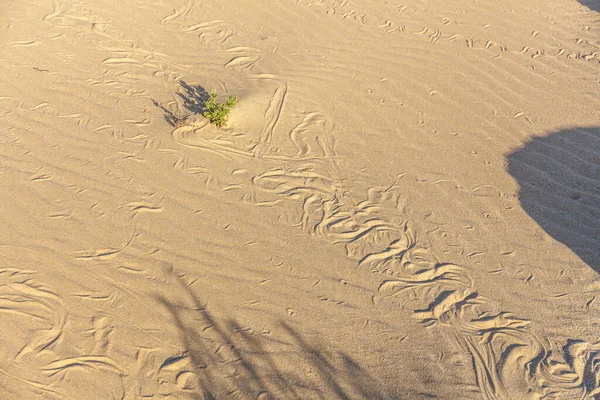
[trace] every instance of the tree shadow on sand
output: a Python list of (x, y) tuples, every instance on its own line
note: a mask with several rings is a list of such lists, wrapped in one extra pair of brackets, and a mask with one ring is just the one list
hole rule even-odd
[(600, 12), (600, 0), (579, 0), (580, 3), (591, 10), (598, 12)]
[(544, 137), (536, 138), (508, 156), (510, 173), (520, 185), (520, 201), (523, 208), (550, 236), (566, 245), (596, 272), (600, 273), (600, 126), (568, 129), (552, 133)]
[(381, 392), (375, 385), (377, 381), (344, 352), (322, 348), (319, 344), (308, 343), (295, 329), (280, 321), (282, 334), (277, 341), (262, 332), (254, 332), (250, 329), (242, 327), (232, 318), (217, 318), (208, 311), (188, 288), (187, 292), (192, 299), (193, 307), (173, 303), (164, 298), (158, 299), (168, 310), (178, 329), (185, 350), (184, 354), (189, 358), (200, 389), (193, 398), (207, 400), (227, 398), (268, 400), (281, 398), (290, 399), (319, 398), (324, 399), (391, 399), (395, 397)]

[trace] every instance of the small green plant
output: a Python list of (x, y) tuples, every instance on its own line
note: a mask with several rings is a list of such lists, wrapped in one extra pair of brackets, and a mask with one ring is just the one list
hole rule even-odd
[(225, 125), (229, 113), (231, 109), (235, 107), (238, 101), (238, 96), (229, 96), (228, 100), (224, 103), (219, 103), (217, 100), (217, 94), (216, 90), (212, 90), (209, 94), (209, 99), (206, 101), (204, 115), (210, 122), (215, 124), (219, 128)]

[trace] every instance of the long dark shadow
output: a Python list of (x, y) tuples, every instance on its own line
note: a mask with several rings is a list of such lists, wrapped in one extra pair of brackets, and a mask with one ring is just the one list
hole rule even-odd
[[(218, 318), (208, 311), (193, 292), (182, 285), (194, 305), (175, 304), (162, 297), (158, 299), (168, 310), (178, 330), (185, 349), (184, 356), (189, 358), (201, 389), (197, 398), (205, 400), (226, 398), (257, 399), (263, 400), (272, 399), (394, 399), (399, 397), (384, 392), (376, 386), (376, 379), (347, 354), (338, 349), (328, 349), (304, 339), (301, 333), (287, 324), (280, 322), (281, 331), (285, 333), (277, 341), (242, 327), (232, 317)], [(310, 371), (311, 378), (307, 380), (306, 371)]]
[(532, 140), (523, 147), (508, 156), (510, 173), (520, 185), (520, 201), (523, 208), (550, 236), (567, 246), (589, 266), (600, 274), (600, 126), (594, 126), (561, 130)]

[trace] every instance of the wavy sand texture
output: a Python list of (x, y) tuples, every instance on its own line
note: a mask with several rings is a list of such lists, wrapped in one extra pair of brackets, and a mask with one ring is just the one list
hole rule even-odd
[[(0, 398), (81, 399), (319, 399), (565, 399), (600, 398), (600, 263), (598, 232), (600, 217), (600, 15), (594, 1), (409, 1), (398, 4), (377, 0), (162, 1), (45, 1), (0, 3), (0, 375)], [(207, 89), (240, 96), (225, 128), (217, 129), (201, 117)]]

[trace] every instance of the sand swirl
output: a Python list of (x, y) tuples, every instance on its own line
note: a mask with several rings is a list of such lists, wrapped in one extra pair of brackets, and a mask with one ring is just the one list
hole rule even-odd
[[(277, 82), (277, 87), (265, 113), (265, 128), (254, 141), (261, 149), (259, 153), (234, 145), (226, 144), (222, 146), (215, 142), (210, 146), (202, 137), (202, 130), (189, 129), (191, 140), (223, 154), (254, 156), (266, 166), (275, 157), (285, 164), (284, 168), (272, 167), (250, 179), (251, 188), (272, 196), (268, 202), (293, 208), (298, 220), (290, 222), (315, 239), (328, 243), (345, 245), (347, 256), (374, 273), (386, 275), (376, 295), (383, 301), (397, 302), (400, 309), (412, 308), (412, 316), (426, 327), (451, 331), (461, 348), (471, 356), (481, 395), (487, 399), (557, 398), (593, 396), (600, 392), (598, 385), (600, 375), (595, 360), (600, 356), (598, 345), (572, 341), (561, 352), (531, 326), (533, 322), (506, 311), (500, 311), (494, 301), (481, 296), (468, 268), (443, 262), (430, 250), (420, 245), (410, 223), (398, 205), (402, 190), (401, 178), (388, 187), (372, 187), (364, 200), (349, 196), (342, 170), (348, 175), (349, 167), (341, 168), (338, 162), (327, 159), (336, 156), (334, 147), (335, 123), (318, 111), (306, 114), (303, 121), (286, 134), (278, 134), (292, 141), (298, 151), (285, 153), (270, 151), (289, 85), (274, 75), (252, 72), (260, 69), (260, 58), (255, 48), (236, 47), (231, 49), (237, 56), (224, 66), (248, 74), (253, 79), (265, 79)], [(313, 160), (309, 165), (302, 162), (307, 156)], [(327, 15), (336, 14), (331, 7)]]
[[(354, 201), (340, 194), (328, 180), (312, 171), (293, 172), (289, 173), (270, 171), (252, 180), (263, 190), (288, 198), (291, 203), (302, 209), (299, 224), (307, 234), (332, 244), (344, 244), (348, 256), (358, 261), (359, 265), (374, 272), (390, 275), (380, 286), (378, 295), (405, 308), (404, 302), (409, 299), (422, 304), (422, 308), (413, 309), (413, 316), (425, 326), (451, 330), (462, 348), (471, 355), (481, 393), (487, 399), (530, 398), (571, 398), (596, 395), (600, 390), (597, 385), (600, 377), (595, 361), (600, 357), (599, 346), (575, 341), (565, 345), (563, 356), (531, 327), (531, 322), (507, 311), (497, 311), (498, 306), (493, 301), (480, 296), (467, 268), (441, 262), (430, 250), (420, 246), (408, 221), (390, 220), (389, 214), (403, 215), (394, 205), (402, 188), (372, 188), (366, 200)], [(298, 174), (302, 177), (300, 186)]]

